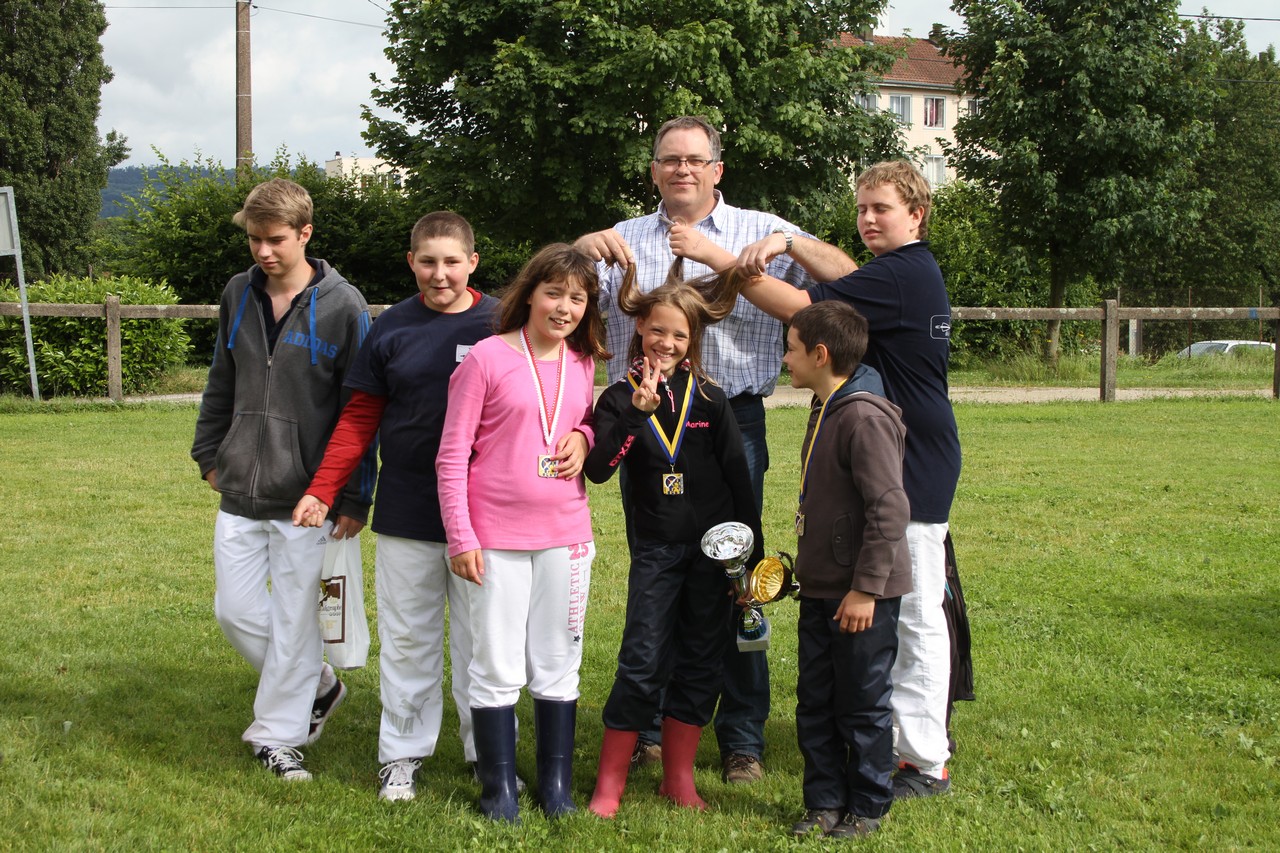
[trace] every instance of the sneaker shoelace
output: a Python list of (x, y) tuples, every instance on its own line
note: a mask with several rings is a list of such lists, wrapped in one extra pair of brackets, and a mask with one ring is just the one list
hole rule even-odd
[(302, 762), (303, 758), (301, 754), (296, 748), (282, 746), (270, 749), (267, 754), (266, 759), (269, 767), (279, 774), (305, 769)]
[(393, 762), (383, 767), (378, 773), (384, 787), (407, 787), (413, 783), (414, 772), (420, 767), (420, 762), (415, 760), (403, 760)]

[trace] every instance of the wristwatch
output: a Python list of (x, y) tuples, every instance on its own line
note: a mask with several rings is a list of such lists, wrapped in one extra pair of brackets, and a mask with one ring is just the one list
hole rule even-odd
[(793, 232), (783, 228), (780, 227), (772, 229), (771, 234), (776, 233), (782, 234), (785, 239), (785, 248), (784, 253), (788, 254), (791, 252), (793, 244)]

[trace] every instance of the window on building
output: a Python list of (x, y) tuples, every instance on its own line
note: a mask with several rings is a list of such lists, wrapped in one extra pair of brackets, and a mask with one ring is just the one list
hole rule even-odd
[(878, 96), (874, 93), (861, 93), (854, 96), (855, 104), (862, 109), (873, 114), (878, 111)]
[(943, 155), (925, 155), (923, 165), (923, 173), (931, 188), (935, 188), (947, 183), (946, 162)]
[(912, 122), (911, 115), (911, 97), (908, 95), (890, 95), (890, 111), (896, 116), (898, 123), (904, 126), (910, 126)]
[(941, 128), (945, 127), (945, 99), (941, 97), (924, 97), (924, 116), (923, 121), (925, 126), (931, 128)]
[(967, 99), (966, 104), (967, 113), (971, 116), (977, 116), (980, 111), (980, 99), (974, 98), (970, 99)]

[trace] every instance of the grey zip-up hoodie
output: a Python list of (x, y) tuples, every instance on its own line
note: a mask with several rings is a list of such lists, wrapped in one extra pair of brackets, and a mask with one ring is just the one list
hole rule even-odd
[[(223, 512), (255, 519), (287, 519), (311, 482), (349, 392), (343, 389), (343, 380), (369, 328), (370, 316), (363, 295), (323, 260), (307, 258), (321, 279), (304, 290), (282, 323), (274, 350), (269, 352), (265, 320), (251, 280), (261, 281), (264, 273), (256, 266), (233, 277), (224, 290), (220, 301), (218, 338), (200, 409), (191, 454), (203, 476), (216, 468)], [(375, 449), (371, 448), (332, 511), (363, 521), (367, 518), (376, 470)]]
[(899, 597), (912, 590), (911, 565), (905, 534), (910, 515), (909, 503), (902, 485), (902, 465), (906, 432), (898, 407), (873, 390), (880, 384), (878, 375), (860, 370), (831, 396), (818, 436), (814, 434), (819, 409), (812, 410), (801, 457), (809, 456), (802, 508), (805, 518), (803, 535), (799, 535), (795, 568), (802, 595), (837, 600), (853, 589), (881, 598)]

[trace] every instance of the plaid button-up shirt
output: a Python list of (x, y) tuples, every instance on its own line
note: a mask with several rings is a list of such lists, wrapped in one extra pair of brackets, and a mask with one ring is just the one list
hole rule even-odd
[[(707, 328), (702, 347), (702, 362), (708, 374), (731, 397), (746, 393), (768, 396), (774, 391), (784, 346), (782, 324), (739, 296), (735, 310), (724, 320)], [(774, 214), (737, 208), (726, 203), (717, 189), (715, 208), (694, 227), (717, 245), (735, 254), (779, 228), (808, 236), (812, 236)], [(668, 227), (659, 216), (666, 216), (664, 205), (660, 204), (657, 212), (618, 223), (614, 227), (630, 245), (637, 262), (637, 285), (643, 293), (661, 286), (674, 259), (668, 243)], [(606, 365), (610, 383), (625, 375), (629, 343), (635, 332), (635, 322), (616, 308), (614, 296), (620, 286), (624, 269), (600, 263), (601, 308), (606, 314), (607, 345), (614, 357)], [(805, 270), (788, 255), (777, 256), (767, 268), (768, 274), (802, 288), (814, 283)], [(694, 278), (713, 272), (710, 268), (686, 258), (683, 269), (685, 278)]]

